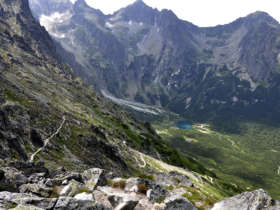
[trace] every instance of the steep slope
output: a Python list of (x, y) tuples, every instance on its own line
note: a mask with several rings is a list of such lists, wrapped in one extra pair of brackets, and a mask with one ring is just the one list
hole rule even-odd
[[(146, 6), (143, 1), (139, 1), (108, 16), (104, 15), (100, 11), (90, 8), (83, 0), (79, 0), (64, 10), (49, 9), (45, 12), (37, 9), (37, 5), (44, 6), (35, 1), (31, 0), (33, 12), (39, 16), (41, 24), (45, 26), (52, 36), (68, 51), (73, 54), (80, 66), (80, 72), (87, 72), (83, 76), (99, 90), (104, 89), (119, 97), (143, 103), (162, 106), (175, 112), (194, 119), (207, 120), (221, 116), (231, 117), (232, 113), (236, 116), (245, 116), (249, 118), (262, 118), (265, 114), (272, 118), (279, 115), (277, 108), (279, 93), (279, 47), (280, 27), (277, 21), (264, 12), (257, 12), (226, 25), (208, 28), (200, 28), (188, 22), (178, 19), (172, 11), (166, 10), (159, 11)], [(54, 18), (56, 12), (60, 12), (57, 21), (46, 21)], [(53, 1), (53, 5), (60, 4), (59, 1)], [(66, 61), (71, 59), (65, 57)], [(269, 107), (269, 111), (264, 107)]]
[[(173, 149), (166, 146), (149, 125), (137, 122), (116, 105), (111, 103), (94, 92), (90, 86), (84, 85), (81, 79), (74, 76), (71, 69), (61, 62), (55, 46), (48, 34), (32, 17), (27, 0), (0, 1), (1, 10), (0, 23), (0, 40), (1, 44), (0, 51), (1, 58), (0, 91), (1, 100), (0, 125), (0, 135), (1, 139), (0, 154), (1, 159), (22, 159), (26, 161), (32, 159), (36, 161), (40, 159), (45, 160), (50, 167), (56, 167), (60, 165), (70, 168), (82, 169), (92, 165), (113, 171), (117, 171), (121, 174), (130, 174), (139, 167), (132, 156), (124, 151), (129, 151), (130, 147), (179, 166), (200, 166), (186, 159)], [(201, 167), (201, 172), (211, 173)], [(40, 151), (33, 155), (36, 151)]]

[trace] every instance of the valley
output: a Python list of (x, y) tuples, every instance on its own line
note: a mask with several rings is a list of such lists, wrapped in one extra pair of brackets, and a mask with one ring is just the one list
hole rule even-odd
[(279, 185), (280, 177), (278, 172), (280, 153), (279, 154), (280, 144), (279, 142), (280, 134), (278, 127), (270, 126), (252, 122), (247, 122), (240, 125), (241, 129), (239, 133), (226, 133), (208, 128), (202, 128), (198, 125), (193, 125), (193, 129), (187, 130), (178, 129), (169, 122), (165, 121), (164, 123), (156, 121), (153, 125), (159, 135), (164, 139), (166, 143), (179, 149), (184, 154), (192, 157), (206, 166), (220, 177), (231, 183), (237, 184), (248, 190), (252, 190), (261, 187), (269, 191), (274, 197), (279, 199)]
[(229, 24), (212, 27), (199, 27), (187, 21), (181, 20), (170, 10), (164, 9), (159, 11), (138, 0), (110, 15), (89, 6), (85, 0), (0, 0), (0, 210), (147, 210), (280, 210), (279, 184), (280, 180), (280, 110), (280, 24), (267, 13), (259, 11), (238, 19)]

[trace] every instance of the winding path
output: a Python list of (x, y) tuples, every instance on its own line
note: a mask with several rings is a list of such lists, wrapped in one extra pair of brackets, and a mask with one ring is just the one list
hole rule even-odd
[(136, 161), (137, 163), (138, 161), (138, 166), (141, 168), (145, 168), (147, 164), (146, 163), (146, 162), (142, 153), (138, 153), (140, 154), (141, 162), (142, 160), (143, 164), (140, 164), (136, 157), (134, 157)]
[(34, 160), (35, 156), (39, 153), (48, 145), (50, 140), (53, 138), (59, 133), (63, 126), (66, 120), (65, 116), (63, 116), (63, 118), (62, 122), (59, 127), (56, 131), (55, 133), (54, 133), (48, 138), (44, 141), (44, 145), (40, 148), (34, 153), (32, 154), (30, 158), (30, 162), (34, 162)]

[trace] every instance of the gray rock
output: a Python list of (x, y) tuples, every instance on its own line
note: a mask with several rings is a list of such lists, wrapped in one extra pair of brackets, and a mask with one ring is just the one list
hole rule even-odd
[(41, 208), (31, 205), (23, 205), (21, 204), (19, 205), (14, 208), (11, 209), (13, 210), (43, 210), (45, 209)]
[(20, 171), (12, 167), (4, 167), (0, 169), (4, 172), (4, 177), (1, 178), (6, 182), (6, 183), (11, 185), (15, 188), (17, 188), (22, 185), (28, 183), (28, 178)]
[(215, 204), (212, 210), (225, 210), (223, 209), (232, 210), (273, 210), (280, 209), (280, 202), (272, 200), (272, 199), (267, 192), (262, 189), (261, 189), (251, 192), (245, 192), (241, 194), (235, 196), (231, 198), (226, 199), (220, 202)]
[(140, 198), (134, 193), (131, 194), (121, 193), (116, 192), (116, 194), (112, 194), (108, 196), (108, 199), (111, 204), (115, 209), (116, 210), (127, 210), (134, 209), (138, 203)]
[(13, 193), (7, 192), (3, 191), (5, 192), (0, 192), (0, 201), (2, 201), (7, 204), (13, 205), (15, 204), (20, 205), (31, 205), (35, 206), (39, 208), (46, 209), (52, 209), (54, 206), (57, 200), (58, 199), (43, 198), (29, 194), (21, 193)]
[(46, 173), (36, 173), (32, 174), (32, 175), (28, 177), (28, 183), (34, 183), (43, 182), (45, 181)]
[(82, 177), (85, 184), (87, 188), (92, 191), (95, 190), (97, 186), (105, 186), (107, 183), (106, 176), (105, 178), (105, 173), (103, 169), (95, 168), (91, 168), (93, 169), (89, 169), (83, 172)]
[(82, 193), (80, 193), (76, 195), (75, 196), (74, 198), (78, 200), (85, 200), (94, 201), (93, 196), (93, 194), (88, 193), (84, 192)]
[(76, 194), (79, 189), (84, 188), (84, 185), (83, 184), (76, 181), (76, 180), (72, 180), (67, 184), (69, 185), (64, 186), (62, 190), (60, 191), (59, 195), (62, 196), (67, 196), (72, 197)]
[(45, 184), (25, 184), (20, 186), (19, 188), (19, 192), (22, 193), (32, 193), (39, 196), (44, 197), (49, 197), (52, 191), (52, 188), (50, 188), (44, 185)]
[(159, 185), (157, 185), (154, 181), (138, 178), (130, 178), (126, 180), (125, 191), (130, 192), (134, 192), (146, 194), (146, 195), (151, 202), (156, 202), (159, 200), (166, 199), (164, 198), (168, 196), (168, 191)]
[(94, 198), (97, 203), (101, 203), (106, 206), (111, 207), (112, 207), (111, 204), (108, 199), (108, 195), (105, 193), (101, 191), (97, 190), (94, 190), (96, 191), (93, 191), (93, 196)]
[(95, 202), (88, 200), (79, 200), (75, 198), (67, 197), (60, 197), (57, 202), (54, 208), (54, 210), (78, 210), (76, 209), (83, 210), (91, 210), (98, 209), (102, 210), (103, 209), (105, 210), (110, 209), (101, 204), (96, 204)]
[(109, 198), (108, 199), (111, 204), (114, 208), (118, 206), (123, 200), (123, 198), (115, 195), (111, 195), (107, 197)]
[(147, 196), (149, 200), (150, 201), (154, 203), (155, 202), (159, 202), (157, 201), (164, 200), (168, 195), (168, 191), (160, 186), (159, 185), (155, 185), (154, 187), (153, 185), (153, 188), (148, 190), (146, 196), (147, 194)]
[(122, 197), (116, 195), (112, 195), (108, 197), (108, 199), (113, 207), (116, 209), (114, 210), (133, 210), (136, 206), (138, 203), (138, 201), (133, 199), (131, 199), (133, 198), (128, 196)]
[(152, 184), (152, 181), (139, 178), (130, 178), (126, 180), (125, 191), (130, 192), (136, 192), (145, 193), (145, 194), (147, 193), (143, 191), (145, 191), (143, 188), (145, 188), (147, 189), (146, 192), (149, 188), (150, 190), (154, 184), (153, 182)]
[(115, 209), (116, 210), (133, 210), (136, 206), (138, 203), (138, 201), (128, 200), (130, 201), (126, 201), (118, 205)]
[(82, 175), (80, 173), (76, 172), (63, 172), (63, 171), (61, 168), (60, 172), (61, 173), (57, 172), (57, 175), (52, 178), (54, 179), (47, 179), (45, 184), (48, 186), (53, 187), (59, 185), (63, 185), (71, 180), (76, 180), (78, 182), (83, 183)]
[(176, 172), (169, 172), (168, 174), (166, 173), (158, 173), (154, 174), (155, 180), (156, 183), (160, 185), (167, 186), (174, 186), (183, 185), (189, 187), (193, 186), (193, 182), (187, 177)]
[(154, 204), (150, 202), (147, 198), (146, 198), (139, 200), (139, 201), (137, 205), (134, 210), (141, 210), (152, 209), (154, 205)]
[(164, 201), (165, 205), (165, 210), (197, 210), (187, 199), (181, 196), (176, 195), (168, 198)]

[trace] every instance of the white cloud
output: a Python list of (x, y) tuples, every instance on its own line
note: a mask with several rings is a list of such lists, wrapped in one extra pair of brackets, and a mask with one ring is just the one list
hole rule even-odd
[[(245, 16), (252, 12), (259, 11), (263, 11), (267, 12), (276, 19), (280, 22), (280, 14), (279, 10), (280, 6), (280, 0), (213, 0), (169, 0), (143, 0), (146, 4), (152, 7), (157, 8), (160, 10), (165, 8), (170, 9), (180, 18), (191, 22), (197, 25), (202, 26), (211, 26), (228, 23), (233, 21), (239, 17)], [(97, 9), (99, 9), (106, 14), (110, 14), (117, 10), (130, 4), (136, 0), (86, 0), (88, 4)]]

